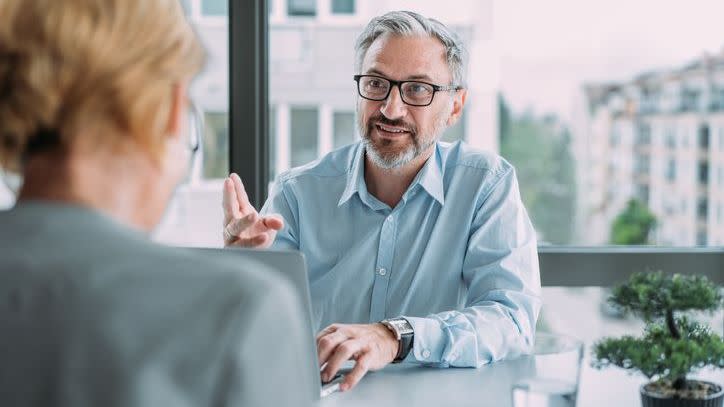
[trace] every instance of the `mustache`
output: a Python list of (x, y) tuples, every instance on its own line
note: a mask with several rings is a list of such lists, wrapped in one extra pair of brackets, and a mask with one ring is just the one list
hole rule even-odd
[(394, 127), (398, 127), (403, 128), (413, 134), (417, 134), (416, 128), (414, 125), (407, 123), (401, 119), (393, 120), (386, 118), (384, 115), (378, 114), (368, 119), (368, 127), (371, 129), (374, 124), (381, 124)]

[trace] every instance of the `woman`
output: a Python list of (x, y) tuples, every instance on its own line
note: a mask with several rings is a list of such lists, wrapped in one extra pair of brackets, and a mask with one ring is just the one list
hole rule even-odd
[[(178, 183), (184, 178), (195, 143), (186, 130), (188, 83), (205, 62), (203, 51), (177, 0), (0, 0), (0, 167), (24, 178), (15, 208), (0, 214), (0, 405), (46, 406), (123, 405), (304, 405), (308, 395), (298, 350), (301, 332), (298, 299), (285, 282), (252, 264), (204, 258), (199, 254), (152, 244), (147, 236), (159, 221)], [(269, 377), (293, 380), (285, 391), (268, 391)]]

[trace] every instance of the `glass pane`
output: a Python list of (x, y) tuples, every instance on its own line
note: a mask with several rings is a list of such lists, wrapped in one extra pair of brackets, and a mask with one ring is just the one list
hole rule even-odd
[[(191, 22), (200, 37), (207, 52), (207, 63), (203, 71), (195, 78), (190, 87), (191, 96), (204, 114), (205, 122), (205, 130), (202, 141), (202, 155), (196, 158), (201, 161), (188, 183), (180, 186), (176, 192), (163, 221), (154, 234), (155, 240), (174, 245), (205, 246), (222, 246), (221, 235), (219, 231), (222, 220), (220, 209), (223, 177), (229, 174), (229, 135), (228, 112), (229, 107), (228, 94), (229, 83), (228, 60), (228, 27), (227, 0), (183, 0), (182, 3), (187, 10), (201, 10), (202, 16), (189, 12)], [(210, 21), (206, 16), (218, 17)]]
[(316, 16), (316, 0), (287, 0), (287, 6), (288, 14), (291, 16)]
[(297, 108), (293, 107), (291, 110), (291, 166), (296, 167), (311, 161), (317, 158), (318, 146), (317, 147), (318, 129), (318, 112), (316, 108)]
[(333, 119), (334, 121), (333, 126), (334, 130), (333, 134), (334, 138), (334, 148), (338, 148), (353, 143), (356, 139), (356, 135), (355, 114), (352, 112), (335, 112)]
[(355, 0), (332, 0), (332, 12), (336, 14), (353, 14), (355, 7)]
[[(493, 5), (493, 1), (457, 1), (454, 9), (435, 0), (415, 1), (412, 10), (446, 23), (458, 33), (472, 53), (468, 67), (468, 96), (462, 120), (443, 134), (442, 140), (464, 140), (473, 147), (498, 153), (515, 165), (522, 196), (542, 244), (599, 245), (614, 244), (629, 226), (641, 230), (639, 244), (697, 246), (704, 231), (709, 245), (724, 245), (724, 233), (718, 233), (716, 220), (703, 225), (697, 214), (699, 198), (707, 198), (711, 212), (724, 202), (724, 174), (718, 175), (724, 164), (724, 57), (720, 38), (724, 38), (724, 27), (713, 17), (724, 12), (724, 3), (703, 2), (692, 5), (645, 0), (632, 7), (622, 0), (598, 0), (586, 7), (574, 2), (554, 0), (531, 6), (519, 0)], [(320, 18), (313, 27), (301, 27), (293, 20), (277, 22), (270, 27), (270, 95), (273, 103), (286, 106), (286, 113), (277, 114), (277, 170), (287, 169), (300, 161), (298, 153), (291, 159), (290, 144), (296, 143), (289, 111), (289, 105), (318, 107), (317, 155), (348, 142), (344, 120), (337, 112), (355, 112), (357, 95), (351, 78), (354, 74), (354, 41), (369, 20), (388, 11), (408, 8), (412, 3), (400, 0), (364, 3), (330, 0), (332, 14), (352, 9), (350, 22)], [(317, 2), (286, 0), (290, 15), (316, 13)], [(661, 18), (645, 26), (650, 10), (661, 10)], [(668, 29), (672, 26), (683, 27), (688, 34), (684, 37)], [(628, 10), (623, 16), (615, 11), (622, 7)], [(616, 20), (624, 26), (601, 23)], [(569, 35), (571, 26), (581, 35)], [(615, 220), (624, 218), (630, 225)], [(629, 208), (632, 199), (638, 204)]]
[(202, 14), (206, 16), (228, 16), (228, 0), (202, 0)]

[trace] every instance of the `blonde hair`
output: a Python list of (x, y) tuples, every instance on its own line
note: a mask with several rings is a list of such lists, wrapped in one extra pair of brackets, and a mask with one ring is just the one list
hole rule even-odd
[(21, 162), (34, 136), (49, 133), (58, 137), (58, 148), (64, 148), (78, 142), (123, 144), (129, 138), (156, 154), (162, 150), (162, 135), (167, 122), (174, 86), (184, 80), (188, 80), (200, 70), (205, 60), (205, 53), (194, 31), (186, 20), (179, 0), (0, 0), (0, 167), (13, 171), (21, 171)]

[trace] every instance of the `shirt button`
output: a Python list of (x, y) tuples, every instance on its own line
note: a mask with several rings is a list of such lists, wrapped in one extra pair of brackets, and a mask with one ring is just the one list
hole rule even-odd
[(424, 349), (422, 352), (422, 356), (425, 360), (426, 359), (430, 357), (430, 351), (428, 349)]
[(380, 276), (385, 276), (387, 272), (386, 269), (382, 268), (380, 268), (378, 272)]
[(389, 222), (391, 222), (395, 219), (394, 218), (391, 214), (390, 216), (388, 216), (386, 220)]

